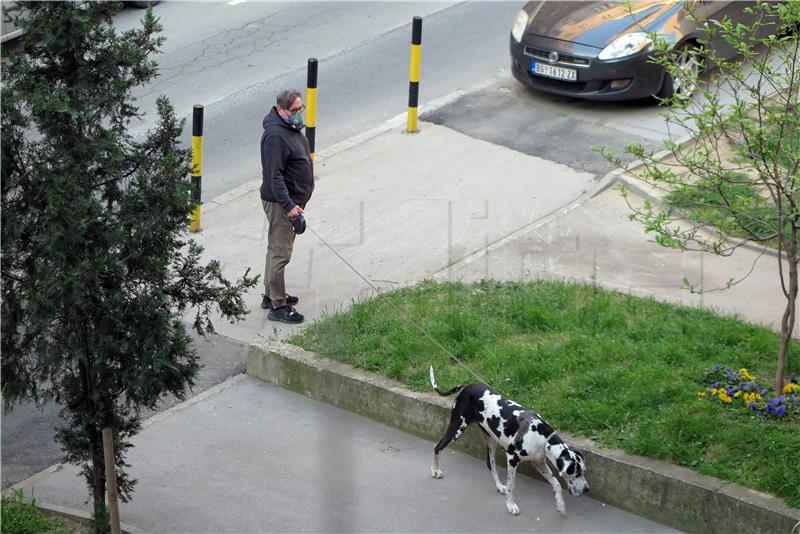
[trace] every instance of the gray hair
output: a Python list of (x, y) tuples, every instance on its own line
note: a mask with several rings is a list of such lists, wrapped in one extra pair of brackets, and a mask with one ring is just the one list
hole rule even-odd
[(288, 110), (297, 98), (301, 97), (301, 93), (295, 89), (282, 90), (284, 91), (279, 92), (276, 98), (276, 103), (279, 108)]

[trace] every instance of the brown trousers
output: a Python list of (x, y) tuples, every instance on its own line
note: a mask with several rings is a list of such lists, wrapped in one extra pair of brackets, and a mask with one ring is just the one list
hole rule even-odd
[(286, 296), (284, 271), (291, 258), (295, 234), (290, 220), (284, 208), (277, 203), (262, 200), (262, 205), (268, 221), (268, 244), (266, 256), (264, 280), (265, 294), (270, 297), (273, 307), (277, 308), (286, 305)]

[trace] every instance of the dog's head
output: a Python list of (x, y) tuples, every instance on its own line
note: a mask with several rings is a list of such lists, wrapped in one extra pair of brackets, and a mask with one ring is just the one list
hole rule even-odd
[(580, 496), (585, 492), (589, 491), (589, 486), (584, 476), (586, 471), (584, 460), (580, 452), (574, 451), (565, 447), (557, 459), (556, 466), (559, 471), (559, 475), (564, 479), (567, 484), (569, 493), (574, 496)]

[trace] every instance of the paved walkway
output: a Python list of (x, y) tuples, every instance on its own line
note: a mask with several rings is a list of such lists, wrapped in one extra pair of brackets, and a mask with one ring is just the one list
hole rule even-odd
[[(506, 512), (504, 497), (497, 493), (486, 466), (461, 452), (447, 452), (441, 460), (446, 478), (437, 481), (430, 477), (431, 443), (334, 407), (241, 375), (160, 416), (133, 439), (134, 446), (128, 458), (131, 474), (139, 480), (133, 501), (120, 507), (122, 520), (147, 532), (209, 532), (220, 533), (261, 532), (610, 532), (618, 533), (675, 532), (671, 529), (584, 497), (565, 496), (568, 512), (566, 519), (557, 514), (549, 485), (520, 476), (516, 492), (522, 515), (515, 517)], [(35, 488), (36, 499), (61, 506), (84, 509), (85, 492), (73, 466), (35, 477), (24, 485)]]

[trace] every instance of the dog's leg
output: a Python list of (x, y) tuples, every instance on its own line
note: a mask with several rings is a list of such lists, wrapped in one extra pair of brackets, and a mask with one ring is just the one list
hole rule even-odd
[(431, 469), (431, 474), (433, 478), (439, 479), (443, 478), (443, 474), (439, 466), (439, 454), (450, 442), (459, 438), (468, 425), (463, 417), (459, 415), (454, 411), (451, 415), (449, 426), (445, 434), (437, 444), (434, 449), (433, 459)]
[(556, 502), (556, 508), (559, 513), (566, 516), (566, 510), (564, 501), (562, 495), (562, 488), (559, 482), (552, 473), (546, 462), (542, 462), (541, 464), (537, 463), (534, 464), (537, 470), (541, 475), (551, 486), (553, 490)]
[(482, 428), (480, 428), (487, 446), (487, 466), (490, 470), (498, 492), (505, 495), (508, 489), (503, 485), (500, 480), (497, 472), (496, 465), (495, 453), (497, 445), (496, 441)]
[(514, 499), (513, 494), (516, 470), (520, 460), (516, 455), (507, 454), (507, 481), (506, 486), (507, 490), (506, 495), (506, 507), (508, 512), (513, 515), (519, 515), (519, 509)]

